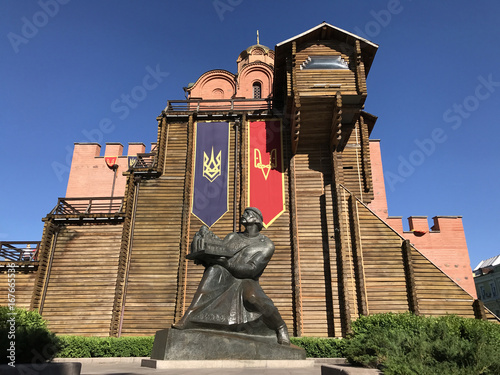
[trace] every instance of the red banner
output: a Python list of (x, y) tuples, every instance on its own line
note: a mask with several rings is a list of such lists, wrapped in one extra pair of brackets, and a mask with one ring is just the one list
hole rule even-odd
[(108, 167), (112, 169), (113, 168), (114, 168), (117, 162), (117, 156), (107, 156), (106, 158), (105, 156), (105, 161)]
[(266, 228), (274, 222), (285, 210), (283, 152), (281, 123), (280, 119), (270, 121), (257, 121), (249, 122), (249, 156), (248, 160), (249, 186), (249, 206), (259, 208), (263, 215), (263, 221)]

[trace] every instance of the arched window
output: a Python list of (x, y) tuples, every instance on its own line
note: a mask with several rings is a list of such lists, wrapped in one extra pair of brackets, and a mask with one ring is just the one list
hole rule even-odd
[(260, 82), (254, 82), (253, 85), (253, 98), (258, 99), (262, 98), (261, 97), (261, 86)]
[(217, 88), (212, 91), (212, 99), (223, 99), (224, 97), (224, 91), (222, 89), (218, 88)]

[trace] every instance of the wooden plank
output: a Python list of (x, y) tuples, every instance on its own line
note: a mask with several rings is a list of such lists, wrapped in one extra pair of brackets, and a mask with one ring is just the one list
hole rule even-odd
[(295, 158), (291, 155), (289, 171), (289, 179), (290, 213), (292, 245), (293, 263), (293, 285), (295, 309), (295, 315), (294, 319), (295, 325), (295, 335), (301, 338), (303, 330), (302, 307), (302, 292), (301, 273), (300, 250), (298, 238), (297, 208), (296, 185)]
[[(46, 292), (43, 304), (42, 316), (47, 320), (49, 329), (60, 334), (69, 334), (85, 329), (96, 335), (105, 336), (109, 334), (115, 296), (116, 277), (118, 269), (120, 248), (122, 233), (122, 225), (97, 225), (75, 226), (69, 225), (61, 228), (60, 233), (54, 247), (52, 265), (46, 287)], [(103, 254), (109, 255), (101, 265), (95, 257), (86, 258), (86, 250), (90, 253), (100, 252), (102, 260)], [(83, 317), (75, 319), (78, 314), (74, 311), (85, 311), (89, 305), (95, 308)]]
[[(302, 317), (302, 334), (307, 336), (316, 335), (322, 336), (335, 335), (334, 307), (339, 301), (333, 301), (332, 285), (330, 278), (325, 278), (325, 268), (330, 270), (329, 251), (329, 246), (326, 226), (323, 225), (325, 217), (324, 211), (326, 202), (324, 197), (325, 193), (323, 176), (323, 172), (329, 168), (329, 163), (316, 170), (311, 169), (311, 164), (319, 164), (318, 159), (324, 158), (328, 159), (328, 147), (319, 150), (309, 145), (307, 149), (302, 148), (294, 157), (297, 235), (297, 241), (300, 251), (298, 255), (300, 264), (301, 299)], [(316, 218), (313, 222), (312, 217)]]
[[(164, 173), (160, 178), (142, 181), (138, 198), (138, 214), (135, 222), (131, 266), (127, 287), (127, 300), (124, 307), (122, 334), (127, 335), (136, 332), (134, 327), (145, 319), (151, 319), (155, 323), (144, 328), (141, 334), (154, 334), (155, 330), (170, 326), (174, 319), (178, 272), (180, 257), (182, 205), (177, 202), (183, 202), (188, 142), (187, 124), (182, 122), (173, 122), (168, 124), (168, 132), (166, 136), (166, 156), (164, 166)], [(158, 288), (160, 288), (156, 296), (147, 292)], [(153, 265), (152, 270), (147, 268), (147, 263)], [(172, 291), (162, 294), (163, 289)], [(175, 179), (169, 178), (173, 176), (180, 177)], [(143, 311), (137, 308), (142, 305)], [(142, 211), (148, 212), (145, 216)], [(144, 308), (148, 311), (146, 315)]]
[(185, 295), (187, 272), (187, 261), (184, 257), (188, 252), (190, 240), (191, 203), (194, 183), (194, 176), (195, 148), (194, 144), (195, 130), (196, 125), (193, 120), (193, 115), (189, 115), (187, 130), (187, 137), (188, 141), (187, 148), (186, 172), (184, 182), (182, 215), (180, 243), (180, 257), (178, 274), (177, 291), (176, 307), (175, 311), (174, 322), (178, 322), (182, 317), (185, 310)]
[(411, 245), (409, 240), (404, 240), (401, 247), (403, 256), (405, 273), (407, 286), (409, 308), (415, 315), (420, 315), (418, 297), (418, 291), (416, 287), (415, 277), (413, 265), (412, 252)]
[(351, 226), (351, 233), (353, 253), (353, 259), (355, 263), (356, 281), (358, 300), (360, 314), (365, 315), (369, 315), (369, 310), (367, 302), (364, 267), (362, 243), (361, 241), (358, 215), (357, 202), (355, 196), (351, 194), (349, 197), (349, 210)]

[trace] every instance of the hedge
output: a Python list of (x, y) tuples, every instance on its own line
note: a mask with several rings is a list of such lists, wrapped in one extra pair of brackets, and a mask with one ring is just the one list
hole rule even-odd
[[(111, 337), (60, 336), (59, 337), (63, 347), (56, 356), (62, 358), (116, 357), (148, 357), (151, 355), (154, 337), (150, 336), (141, 337), (133, 336), (124, 336), (119, 338)], [(305, 349), (308, 357), (319, 358), (323, 358), (342, 357), (346, 341), (341, 339), (327, 338), (301, 337), (303, 338), (290, 338), (293, 344)]]
[(291, 337), (291, 343), (304, 349), (306, 352), (307, 357), (314, 358), (339, 358), (344, 357), (345, 348), (347, 343), (345, 339), (331, 338), (303, 337)]
[(435, 374), (448, 375), (500, 374), (500, 325), (486, 321), (459, 317), (452, 315), (440, 317), (426, 317), (416, 316), (410, 313), (398, 314), (388, 313), (361, 317), (352, 324), (353, 334), (348, 337), (345, 349), (345, 354), (349, 362), (367, 367), (379, 368), (387, 375), (395, 374), (402, 375), (431, 375)]
[(63, 345), (63, 349), (58, 352), (57, 357), (66, 358), (79, 358), (102, 357), (150, 357), (152, 350), (154, 337), (150, 336), (120, 337), (121, 338), (111, 337), (96, 337), (74, 336), (59, 336)]
[(61, 347), (61, 340), (48, 330), (46, 322), (37, 311), (29, 311), (25, 309), (4, 306), (0, 306), (0, 349), (2, 353), (0, 356), (0, 364), (4, 364), (11, 363), (15, 364), (24, 363), (39, 363), (52, 359)]

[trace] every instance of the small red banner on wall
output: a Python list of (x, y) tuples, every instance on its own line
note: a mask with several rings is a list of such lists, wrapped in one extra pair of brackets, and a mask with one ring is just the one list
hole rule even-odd
[(105, 157), (105, 161), (108, 167), (110, 168), (114, 168), (117, 162), (117, 156), (107, 156), (109, 157)]
[(285, 210), (283, 150), (282, 143), (282, 132), (280, 119), (270, 121), (257, 121), (249, 122), (249, 156), (248, 160), (249, 186), (249, 206), (256, 207), (260, 209), (263, 215), (263, 223), (266, 228), (274, 222)]

